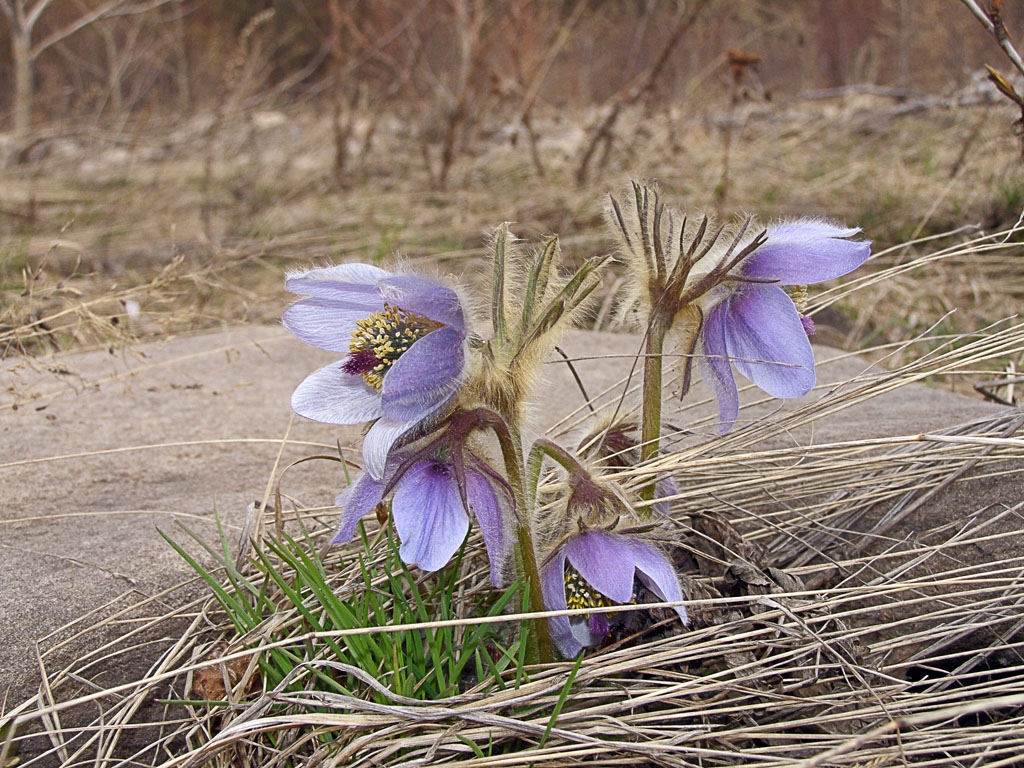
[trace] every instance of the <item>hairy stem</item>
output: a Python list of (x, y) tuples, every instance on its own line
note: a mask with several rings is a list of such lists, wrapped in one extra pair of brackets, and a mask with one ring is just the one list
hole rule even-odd
[[(659, 450), (662, 409), (663, 353), (665, 330), (664, 324), (656, 316), (652, 321), (647, 336), (643, 371), (641, 436), (640, 455), (641, 463), (645, 463), (657, 457)], [(643, 501), (652, 501), (655, 495), (656, 482), (653, 477), (649, 484), (640, 489), (639, 495)]]
[[(510, 483), (512, 488), (518, 513), (516, 525), (517, 554), (516, 563), (518, 575), (525, 577), (529, 586), (530, 609), (534, 612), (542, 612), (546, 610), (543, 600), (540, 577), (531, 528), (535, 498), (528, 498), (525, 485), (524, 460), (518, 424), (513, 421), (508, 423), (508, 433), (496, 432), (501, 446)], [(537, 648), (527, 648), (541, 663), (554, 662), (554, 655), (547, 620), (537, 619), (532, 622), (534, 631), (532, 636)]]

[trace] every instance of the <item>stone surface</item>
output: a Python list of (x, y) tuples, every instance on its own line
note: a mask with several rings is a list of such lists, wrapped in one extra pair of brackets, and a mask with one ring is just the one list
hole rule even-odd
[[(212, 540), (214, 511), (220, 515), (232, 540), (238, 538), (247, 505), (262, 498), (278, 458), (282, 467), (306, 455), (336, 453), (336, 441), (356, 460), (359, 430), (313, 423), (292, 417), (287, 403), (292, 389), (308, 373), (334, 357), (300, 343), (280, 327), (247, 327), (145, 344), (114, 354), (105, 350), (30, 360), (9, 360), (0, 365), (0, 485), (4, 501), (0, 511), (0, 700), (8, 689), (10, 703), (30, 694), (38, 674), (33, 643), (70, 621), (121, 596), (148, 596), (190, 576), (189, 568), (160, 537), (158, 528), (184, 540), (178, 521)], [(922, 432), (1001, 413), (1004, 408), (914, 383), (821, 420), (800, 439), (821, 442)], [(625, 335), (576, 332), (563, 343), (591, 395), (596, 395), (627, 374), (640, 339)], [(302, 464), (286, 472), (281, 490), (303, 506), (329, 506), (344, 482), (337, 463), (320, 462)], [(536, 424), (553, 424), (585, 403), (565, 364), (556, 360), (545, 366), (546, 382), (537, 396)], [(869, 365), (860, 359), (822, 347), (819, 380), (825, 385), (805, 400), (829, 391), (829, 384), (865, 374)], [(715, 406), (698, 385), (688, 400), (699, 404), (679, 417), (694, 427), (693, 441), (713, 436)], [(801, 407), (797, 400), (780, 405), (785, 411)]]

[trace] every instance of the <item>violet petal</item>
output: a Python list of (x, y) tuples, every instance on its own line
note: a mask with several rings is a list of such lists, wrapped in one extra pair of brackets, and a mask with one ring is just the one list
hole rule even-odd
[(414, 428), (419, 422), (415, 420), (409, 421), (395, 421), (382, 416), (369, 429), (363, 440), (362, 452), (365, 470), (377, 480), (383, 479), (388, 457), (392, 447), (402, 436)]
[(634, 571), (629, 540), (621, 536), (601, 531), (586, 531), (569, 538), (565, 545), (565, 553), (570, 563), (588, 584), (610, 600), (616, 603), (628, 603), (633, 595)]
[(482, 474), (474, 470), (466, 470), (467, 497), (481, 531), (490, 564), (490, 581), (495, 586), (499, 586), (502, 566), (507, 555), (511, 548), (510, 535), (507, 531), (499, 500), (487, 478)]
[(469, 520), (456, 487), (454, 475), (450, 466), (436, 461), (422, 460), (413, 465), (402, 480), (393, 498), (392, 515), (401, 543), (399, 554), (403, 561), (427, 571), (435, 571), (445, 566), (461, 545), (468, 531)]
[[(660, 600), (667, 602), (676, 602), (684, 599), (675, 570), (663, 554), (644, 542), (632, 539), (631, 543), (633, 560), (635, 564), (638, 576), (647, 588), (651, 590)], [(688, 624), (688, 618), (685, 606), (676, 606), (675, 610), (684, 624)]]
[(361, 377), (348, 374), (343, 371), (340, 363), (334, 363), (309, 375), (293, 392), (291, 399), (292, 408), (297, 414), (316, 421), (335, 424), (356, 424), (379, 418), (382, 414), (379, 394), (365, 383)]
[(286, 309), (282, 318), (284, 326), (303, 342), (330, 351), (347, 354), (350, 350), (349, 346), (357, 321), (367, 317), (368, 310), (357, 305), (318, 298), (311, 298), (297, 301)]
[(852, 241), (844, 239), (856, 234), (861, 230), (838, 227), (821, 221), (802, 220), (785, 224), (769, 229), (767, 241), (743, 264), (742, 271), (745, 276), (762, 279), (777, 279), (784, 285), (812, 284), (844, 275), (862, 265), (870, 255), (871, 242), (867, 241)]
[(671, 502), (667, 499), (680, 493), (679, 487), (671, 475), (662, 475), (656, 482), (654, 503), (651, 507), (660, 514), (665, 515), (670, 514), (671, 508)]
[(397, 421), (419, 418), (433, 406), (453, 395), (460, 383), (464, 360), (462, 337), (455, 329), (446, 327), (431, 332), (414, 343), (398, 359), (385, 375), (382, 390), (382, 405), (384, 414), (390, 419)]
[(351, 301), (367, 300), (372, 299), (380, 304), (380, 293), (376, 286), (378, 282), (391, 276), (389, 272), (371, 265), (359, 263), (349, 263), (313, 269), (287, 276), (285, 283), (286, 289), (298, 294), (339, 300), (345, 298)]
[(604, 635), (596, 634), (591, 631), (591, 616), (585, 615), (568, 617), (571, 634), (575, 641), (582, 647), (592, 647), (599, 644), (603, 640)]
[(465, 334), (465, 323), (463, 311), (457, 294), (451, 289), (439, 283), (405, 275), (395, 275), (381, 281), (379, 285), (382, 296), (389, 303), (437, 322), (454, 328), (461, 334)]
[[(545, 606), (548, 610), (559, 611), (567, 609), (564, 575), (566, 558), (563, 549), (558, 551), (541, 570), (540, 577), (542, 594)], [(551, 638), (559, 652), (566, 658), (574, 658), (585, 645), (573, 635), (568, 616), (551, 616), (548, 621)]]
[(356, 526), (359, 520), (375, 508), (381, 501), (384, 485), (365, 473), (358, 477), (352, 485), (336, 498), (335, 505), (342, 507), (342, 517), (339, 529), (331, 541), (332, 544), (347, 543), (353, 538)]
[(610, 633), (610, 627), (607, 614), (601, 613), (595, 613), (590, 615), (587, 624), (588, 631), (593, 636), (604, 638)]
[(729, 301), (726, 323), (726, 341), (729, 354), (739, 372), (773, 397), (788, 398), (804, 395), (813, 388), (815, 381), (813, 352), (797, 311), (790, 297), (778, 286), (761, 286), (748, 289), (732, 297)]
[(728, 355), (726, 344), (725, 324), (728, 311), (728, 302), (723, 302), (712, 309), (704, 319), (702, 353), (697, 357), (704, 381), (714, 390), (718, 401), (720, 423), (717, 431), (722, 434), (730, 430), (738, 417), (738, 392)]

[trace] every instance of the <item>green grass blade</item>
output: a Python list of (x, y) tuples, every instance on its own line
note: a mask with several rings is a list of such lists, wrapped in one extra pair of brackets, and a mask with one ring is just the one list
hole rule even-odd
[(561, 711), (584, 657), (584, 652), (580, 652), (571, 670), (560, 694), (539, 745), (538, 749), (543, 749), (551, 731)]

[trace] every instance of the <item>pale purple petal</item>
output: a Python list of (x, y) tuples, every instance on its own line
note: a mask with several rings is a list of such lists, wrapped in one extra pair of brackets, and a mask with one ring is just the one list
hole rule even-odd
[(368, 311), (364, 308), (346, 303), (316, 298), (299, 300), (287, 308), (282, 317), (284, 326), (303, 342), (333, 352), (348, 353), (352, 335), (358, 321), (367, 317)]
[(502, 565), (510, 549), (510, 541), (500, 503), (488, 479), (482, 474), (473, 470), (466, 470), (466, 490), (467, 498), (480, 528), (490, 563), (490, 578), (493, 585), (499, 586)]
[(351, 301), (370, 300), (371, 298), (379, 304), (381, 300), (376, 283), (391, 276), (389, 272), (368, 264), (354, 263), (328, 266), (290, 275), (286, 279), (285, 285), (286, 289), (298, 294), (334, 299), (346, 298)]
[(631, 556), (629, 540), (621, 536), (600, 531), (586, 531), (570, 538), (565, 545), (565, 553), (570, 563), (592, 587), (615, 603), (627, 603), (633, 598), (634, 568)]
[(591, 629), (591, 621), (594, 615), (589, 615), (569, 617), (570, 630), (574, 640), (583, 647), (591, 647), (599, 644), (605, 635), (595, 634)]
[(376, 286), (350, 283), (325, 281), (307, 281), (300, 278), (289, 281), (293, 292), (310, 297), (342, 302), (351, 307), (362, 309), (365, 315), (382, 310), (385, 302)]
[(384, 377), (382, 392), (382, 408), (388, 418), (396, 421), (420, 418), (439, 402), (446, 400), (455, 392), (461, 382), (464, 360), (464, 353), (461, 334), (454, 329), (445, 327), (432, 332), (417, 341), (401, 355)]
[(861, 227), (843, 227), (822, 219), (814, 219), (804, 218), (781, 223), (769, 228), (768, 233), (769, 238), (775, 237), (791, 240), (795, 239), (820, 238), (847, 239), (855, 236), (861, 232)]
[(703, 348), (698, 360), (704, 382), (714, 390), (719, 404), (719, 412), (720, 423), (717, 431), (723, 434), (731, 429), (738, 416), (738, 392), (728, 355), (726, 344), (725, 326), (728, 309), (727, 302), (723, 302), (708, 312), (703, 325)]
[(456, 329), (461, 334), (465, 334), (465, 323), (463, 311), (458, 296), (455, 291), (439, 283), (410, 276), (396, 275), (381, 281), (379, 285), (382, 296), (391, 304)]
[(369, 474), (378, 480), (383, 478), (389, 454), (394, 443), (406, 433), (416, 426), (419, 421), (394, 421), (382, 416), (370, 428), (364, 438), (362, 449), (364, 467)]
[(415, 464), (406, 474), (393, 498), (392, 514), (396, 530), (402, 543), (398, 553), (404, 562), (427, 571), (434, 571), (444, 567), (459, 548), (468, 532), (469, 518), (462, 504), (451, 467), (440, 462), (423, 460)]
[(346, 543), (352, 539), (358, 522), (362, 517), (374, 509), (381, 501), (384, 485), (364, 473), (347, 489), (336, 498), (335, 504), (342, 508), (342, 518), (338, 532), (331, 541), (332, 544)]
[[(640, 541), (631, 540), (632, 557), (639, 577), (646, 587), (652, 591), (657, 597), (666, 602), (675, 602), (684, 600), (674, 568), (664, 556), (650, 545)], [(676, 606), (675, 610), (684, 624), (688, 623), (687, 611), (684, 606)]]
[[(542, 567), (540, 577), (542, 594), (546, 608), (553, 611), (567, 610), (565, 591), (565, 555), (563, 550), (558, 550), (546, 565)], [(557, 649), (565, 658), (574, 658), (584, 646), (573, 634), (568, 616), (555, 616), (548, 619), (549, 631)]]
[(782, 285), (812, 284), (844, 275), (862, 265), (870, 255), (871, 242), (867, 241), (852, 241), (844, 239), (856, 234), (861, 230), (843, 228), (820, 221), (806, 220), (781, 225), (768, 230), (768, 240), (742, 265), (742, 272), (747, 277), (779, 280)]
[(760, 286), (748, 289), (729, 299), (725, 330), (727, 349), (738, 371), (773, 397), (786, 398), (801, 396), (813, 388), (815, 381), (813, 352), (797, 311), (790, 297), (778, 286)]
[(360, 376), (348, 374), (343, 371), (340, 363), (334, 363), (309, 375), (292, 393), (291, 406), (297, 414), (316, 421), (334, 424), (356, 424), (376, 419), (382, 415), (379, 393), (367, 385)]

